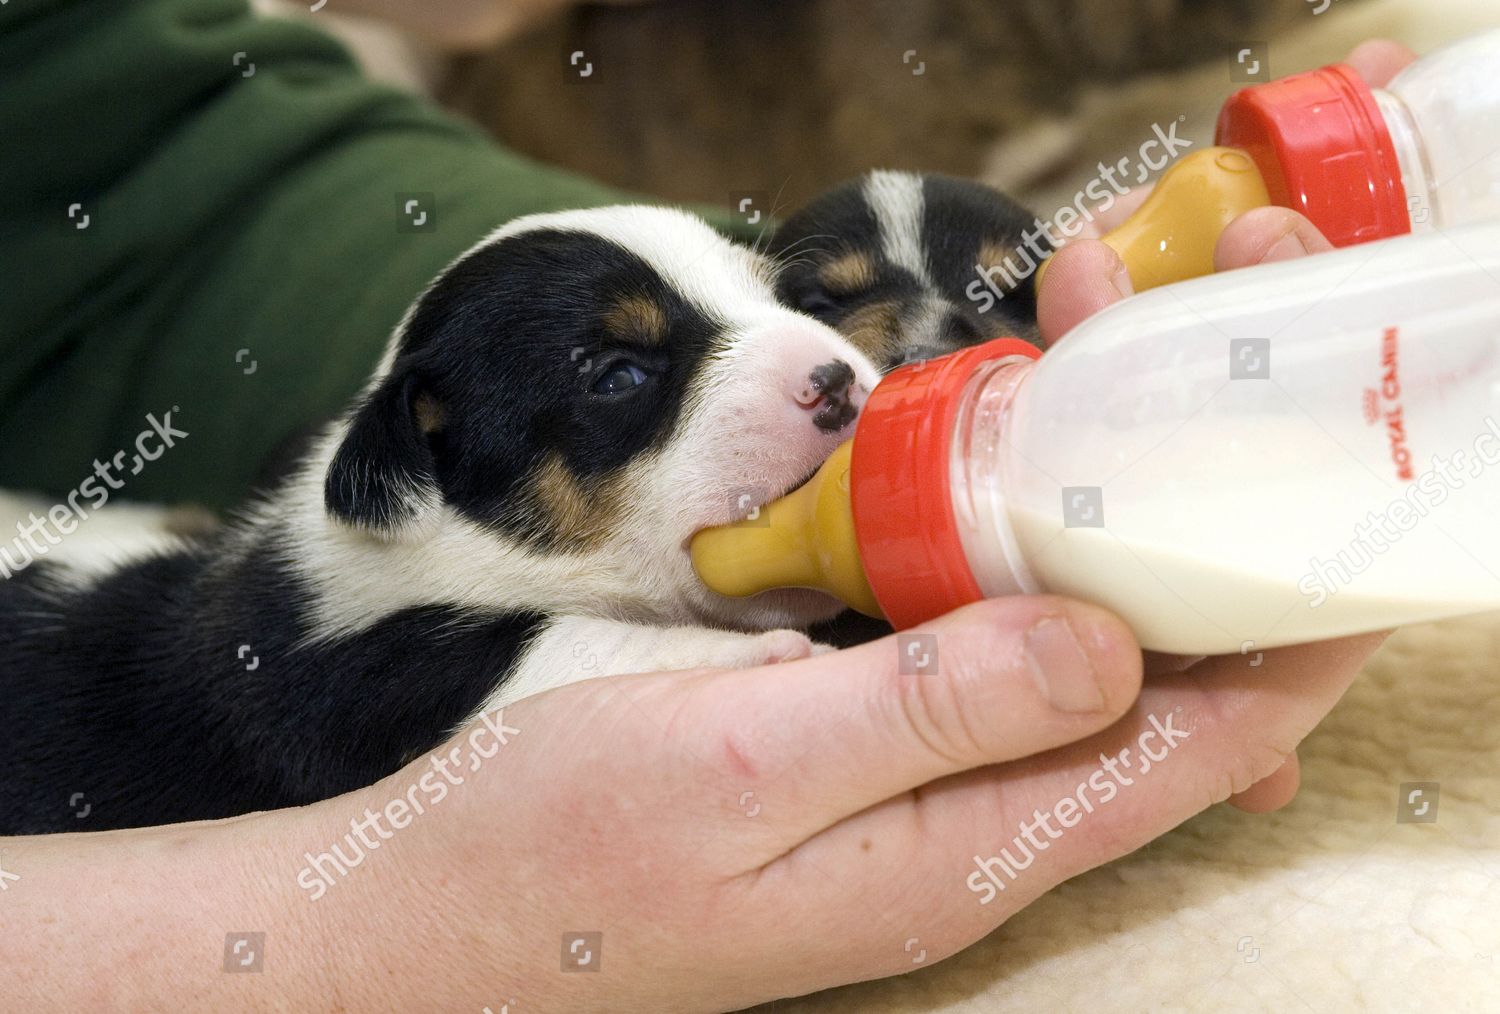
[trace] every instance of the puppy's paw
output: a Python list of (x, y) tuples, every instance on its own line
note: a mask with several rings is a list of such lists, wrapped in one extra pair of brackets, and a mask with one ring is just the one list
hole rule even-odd
[(818, 652), (818, 647), (805, 634), (789, 629), (782, 629), (754, 635), (722, 633), (706, 634), (702, 641), (693, 646), (692, 666), (732, 669), (752, 668), (807, 658)]
[(816, 654), (818, 648), (807, 635), (795, 630), (772, 630), (757, 634), (730, 633), (723, 630), (692, 630), (684, 634), (658, 634), (651, 666), (655, 669), (753, 669), (757, 666), (772, 666), (779, 661), (794, 661)]
[(818, 646), (805, 634), (789, 629), (781, 629), (754, 636), (764, 654), (760, 660), (751, 665), (774, 664), (808, 658), (817, 653)]

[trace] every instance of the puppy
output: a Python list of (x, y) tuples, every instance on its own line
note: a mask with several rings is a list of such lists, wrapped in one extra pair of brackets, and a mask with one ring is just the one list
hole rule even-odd
[[(1026, 232), (1037, 228), (1037, 217), (1002, 193), (981, 184), (940, 175), (877, 171), (833, 188), (787, 219), (775, 232), (767, 248), (778, 264), (778, 294), (789, 305), (835, 328), (886, 372), (906, 362), (931, 358), (998, 337), (1017, 336), (1039, 345), (1033, 278), (1028, 276), (1040, 259), (1025, 247)], [(809, 631), (818, 640), (841, 648), (889, 634), (889, 625), (850, 611)]]
[[(791, 217), (775, 232), (768, 250), (779, 263), (777, 292), (787, 304), (835, 328), (886, 371), (907, 361), (934, 357), (1007, 334), (1038, 343), (1033, 273), (1039, 258), (1024, 245), (1027, 231), (1036, 229), (1037, 217), (1003, 194), (981, 184), (940, 175), (877, 171), (828, 191)], [(1033, 246), (1048, 254), (1051, 248), (1033, 234)]]
[(417, 300), (395, 332), (376, 374), (348, 415), (320, 435), (292, 477), (222, 532), (100, 568), (69, 565), (65, 545), (0, 584), (0, 770), (0, 835), (80, 829), (68, 801), (83, 792), (92, 805), (89, 830), (204, 819), (315, 801), (371, 783), (438, 744), (481, 712), (570, 681), (610, 674), (707, 666), (738, 667), (804, 657), (815, 647), (802, 630), (842, 609), (818, 591), (773, 591), (739, 601), (712, 594), (693, 574), (686, 546), (697, 530), (734, 520), (801, 483), (845, 439), (879, 371), (865, 349), (778, 299), (772, 263), (682, 211), (626, 207), (531, 216), (502, 228), (452, 264)]

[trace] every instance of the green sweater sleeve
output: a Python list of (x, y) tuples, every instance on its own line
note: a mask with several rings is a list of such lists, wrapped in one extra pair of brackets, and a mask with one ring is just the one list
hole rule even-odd
[(338, 413), (364, 382), (407, 304), (444, 265), (507, 219), (533, 212), (629, 200), (623, 194), (518, 156), (419, 98), (370, 83), (340, 45), (310, 25), (254, 16), (244, 0), (24, 0), (0, 7), (0, 123), (6, 179), (0, 200), (0, 487), (39, 490), (61, 498), (121, 451), (133, 459), (136, 437), (171, 412), (171, 427), (188, 435), (126, 479), (120, 497), (228, 506), (245, 493), (265, 455), (290, 433)]

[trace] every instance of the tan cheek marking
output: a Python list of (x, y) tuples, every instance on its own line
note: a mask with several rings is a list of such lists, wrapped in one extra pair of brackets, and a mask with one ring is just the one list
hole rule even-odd
[(848, 339), (850, 343), (879, 364), (902, 344), (901, 310), (902, 302), (890, 300), (873, 303), (860, 308), (838, 323), (835, 328)]
[(830, 292), (836, 295), (851, 295), (868, 289), (875, 284), (875, 265), (867, 255), (857, 252), (845, 254), (821, 267), (818, 272), (819, 282)]
[(625, 297), (616, 302), (604, 316), (604, 326), (618, 336), (650, 344), (660, 344), (665, 341), (668, 331), (668, 320), (665, 310), (652, 298), (637, 295)]
[(608, 477), (584, 486), (558, 455), (554, 454), (546, 459), (532, 483), (533, 497), (544, 516), (538, 519), (542, 532), (566, 548), (577, 549), (593, 548), (603, 541), (610, 531), (618, 527), (622, 513), (622, 500), (619, 483)]

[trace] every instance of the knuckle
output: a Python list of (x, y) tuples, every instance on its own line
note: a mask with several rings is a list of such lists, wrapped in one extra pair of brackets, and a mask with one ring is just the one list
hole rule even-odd
[(957, 769), (976, 762), (985, 755), (984, 747), (967, 718), (955, 677), (950, 670), (941, 675), (925, 676), (921, 675), (897, 676), (892, 683), (895, 707), (903, 732), (946, 766)]
[(1230, 798), (1246, 791), (1263, 779), (1276, 772), (1291, 754), (1292, 750), (1283, 750), (1278, 747), (1262, 744), (1247, 747), (1237, 752), (1216, 778), (1211, 795), (1212, 804), (1225, 802)]

